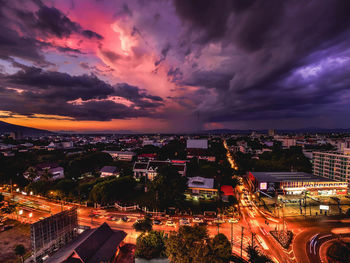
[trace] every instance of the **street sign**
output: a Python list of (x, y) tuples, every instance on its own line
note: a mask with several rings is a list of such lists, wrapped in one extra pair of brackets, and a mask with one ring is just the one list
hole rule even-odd
[(329, 210), (329, 206), (327, 205), (320, 205), (320, 210)]

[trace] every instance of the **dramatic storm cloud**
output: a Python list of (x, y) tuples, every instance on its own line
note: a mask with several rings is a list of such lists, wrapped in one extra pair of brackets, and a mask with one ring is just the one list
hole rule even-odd
[(32, 120), (33, 126), (55, 128), (55, 123), (62, 123), (58, 127), (81, 124), (81, 129), (88, 129), (87, 120), (92, 125), (103, 123), (111, 129), (136, 129), (140, 131), (187, 131), (216, 128), (286, 128), (311, 126), (328, 127), (349, 127), (347, 122), (350, 108), (350, 2), (346, 0), (288, 1), (223, 0), (219, 1), (204, 0), (96, 1), (33, 1), (0, 1), (0, 116), (14, 123), (21, 123), (25, 120)]

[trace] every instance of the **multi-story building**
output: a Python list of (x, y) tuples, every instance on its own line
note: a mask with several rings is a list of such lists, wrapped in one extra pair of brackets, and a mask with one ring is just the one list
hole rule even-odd
[(334, 152), (313, 152), (313, 173), (318, 176), (332, 179), (338, 181), (345, 181), (350, 183), (350, 154), (346, 154)]

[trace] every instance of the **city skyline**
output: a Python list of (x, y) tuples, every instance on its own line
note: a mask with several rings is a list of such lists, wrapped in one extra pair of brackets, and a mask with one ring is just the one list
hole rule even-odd
[(223, 1), (219, 4), (212, 1), (38, 1), (3, 1), (0, 8), (1, 31), (0, 50), (0, 120), (14, 124), (56, 131), (100, 131), (165, 132), (187, 132), (216, 129), (284, 129), (313, 127), (328, 128), (348, 128), (350, 68), (349, 45), (350, 3), (346, 1), (315, 1), (307, 4), (288, 1)]

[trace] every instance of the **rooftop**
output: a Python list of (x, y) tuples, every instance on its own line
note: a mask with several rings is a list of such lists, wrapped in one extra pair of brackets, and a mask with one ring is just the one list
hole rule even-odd
[(61, 262), (71, 262), (69, 259), (73, 257), (80, 259), (78, 262), (89, 263), (96, 263), (109, 261), (112, 258), (119, 246), (126, 236), (126, 232), (118, 230), (113, 230), (109, 227), (107, 223), (103, 223), (102, 225), (95, 229), (86, 230), (76, 239), (65, 246), (59, 250), (48, 259), (48, 263)]
[(193, 188), (198, 188), (213, 189), (214, 187), (214, 179), (210, 178), (196, 177), (189, 177), (188, 180), (188, 187)]
[(112, 166), (104, 166), (100, 171), (100, 172), (105, 173), (114, 173), (116, 171), (116, 167)]
[(315, 175), (302, 172), (249, 172), (260, 182), (279, 182), (298, 181), (319, 182), (329, 182), (336, 181), (331, 179), (327, 178), (320, 177)]

